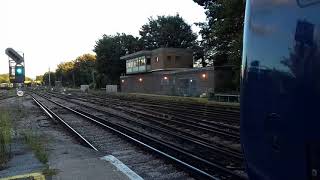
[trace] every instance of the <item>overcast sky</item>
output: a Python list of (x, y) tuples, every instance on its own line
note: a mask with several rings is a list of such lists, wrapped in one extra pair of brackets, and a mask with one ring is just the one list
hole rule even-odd
[[(174, 15), (178, 13), (190, 24), (205, 21), (205, 16), (203, 8), (199, 6), (191, 0), (89, 0), (0, 0), (0, 74), (4, 73), (8, 73), (8, 59), (4, 52), (7, 47), (11, 47), (18, 51), (25, 52), (26, 70), (26, 75), (33, 78), (48, 71), (49, 66), (53, 69), (61, 62), (74, 59), (78, 56), (87, 53), (91, 53), (96, 41), (104, 34), (111, 35), (117, 32), (122, 32), (137, 36), (141, 26), (147, 22), (148, 17), (160, 15)], [(193, 26), (194, 31), (198, 30), (197, 26)]]

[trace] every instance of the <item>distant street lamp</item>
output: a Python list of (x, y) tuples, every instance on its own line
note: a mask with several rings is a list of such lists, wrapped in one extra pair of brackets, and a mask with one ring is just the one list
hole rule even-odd
[(206, 74), (204, 74), (206, 73), (202, 74), (202, 78), (206, 78)]

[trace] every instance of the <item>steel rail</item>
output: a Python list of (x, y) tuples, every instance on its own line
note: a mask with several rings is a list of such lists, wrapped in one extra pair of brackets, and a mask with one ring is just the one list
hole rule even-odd
[(76, 135), (76, 137), (80, 139), (83, 144), (88, 147), (94, 149), (92, 150), (98, 151), (98, 149), (93, 145), (79, 133), (73, 128), (65, 121), (55, 113), (52, 111), (42, 103), (36, 99), (33, 95), (29, 94), (36, 103), (51, 119), (60, 121), (61, 123), (75, 135)]
[[(206, 108), (204, 109), (199, 110), (194, 109), (195, 106), (186, 107), (180, 104), (175, 103), (175, 104), (170, 103), (166, 104), (159, 102), (148, 100), (148, 103), (139, 101), (138, 102), (131, 100), (123, 99), (125, 100), (119, 99), (112, 99), (105, 97), (106, 102), (118, 103), (123, 105), (140, 106), (146, 107), (159, 110), (160, 111), (166, 110), (171, 112), (174, 111), (175, 113), (179, 112), (180, 114), (184, 114), (184, 116), (188, 116), (196, 114), (197, 114), (198, 121), (200, 117), (205, 119), (207, 120), (200, 120), (204, 123), (209, 123), (214, 124), (214, 121), (226, 121), (226, 120), (232, 123), (236, 123), (239, 124), (240, 120), (239, 110), (238, 112), (223, 110), (211, 109), (207, 109), (211, 106), (201, 106), (201, 108)], [(88, 95), (87, 98), (98, 98), (94, 100), (102, 100), (101, 97), (97, 97), (93, 95)], [(211, 108), (217, 108), (217, 106), (215, 106)], [(229, 119), (225, 118), (226, 116), (231, 119)], [(82, 97), (77, 97), (83, 99), (85, 99)], [(74, 96), (78, 96), (77, 94)], [(189, 112), (193, 112), (192, 114)]]
[[(112, 115), (116, 117), (119, 117), (126, 120), (140, 125), (155, 130), (159, 131), (165, 134), (168, 134), (176, 138), (181, 139), (184, 141), (188, 141), (192, 143), (196, 144), (205, 148), (207, 148), (220, 153), (224, 154), (224, 156), (229, 156), (234, 158), (238, 161), (242, 161), (244, 159), (243, 158), (242, 154), (237, 151), (225, 149), (221, 148), (222, 147), (215, 146), (197, 138), (193, 135), (189, 133), (184, 132), (180, 131), (182, 130), (174, 129), (174, 131), (170, 131), (163, 129), (161, 129), (152, 125), (148, 125), (144, 123), (137, 122), (131, 119), (124, 116), (113, 114), (109, 112), (103, 111), (99, 109), (79, 103), (75, 102), (72, 102), (72, 103), (83, 106), (104, 113), (108, 113), (108, 115)], [(55, 96), (56, 98), (60, 98), (66, 100), (68, 100), (63, 98)], [(178, 130), (181, 134), (177, 134)], [(147, 119), (150, 121), (155, 121), (153, 120)]]
[[(182, 119), (177, 117), (176, 115), (168, 114), (174, 117), (173, 119), (169, 119), (157, 116), (156, 116), (142, 112), (140, 112), (136, 111), (136, 114), (139, 114), (145, 116), (153, 116), (153, 118), (157, 118), (163, 121), (171, 122), (177, 124), (181, 124), (179, 125), (185, 126), (189, 128), (194, 128), (211, 133), (217, 134), (234, 139), (239, 141), (240, 139), (240, 134), (238, 133), (222, 130), (218, 128), (194, 122), (188, 119)], [(103, 106), (107, 106), (105, 104), (99, 101), (89, 100), (90, 99), (77, 98), (71, 97), (74, 99), (78, 99), (76, 100), (82, 99), (84, 99), (79, 101), (83, 101), (99, 105)], [(114, 104), (112, 108), (116, 108), (118, 110), (122, 110), (127, 112), (128, 113), (132, 113), (128, 111), (134, 111), (132, 110), (117, 108)], [(58, 98), (62, 98), (63, 97), (56, 95), (58, 94), (53, 94), (51, 95)], [(120, 106), (119, 104), (116, 105)], [(66, 97), (63, 98), (66, 99)]]
[(109, 122), (101, 118), (85, 112), (81, 112), (80, 110), (75, 110), (47, 98), (44, 98), (47, 100), (78, 115), (94, 122), (115, 132), (135, 142), (168, 158), (182, 165), (191, 170), (195, 171), (202, 176), (212, 179), (219, 179), (212, 175), (207, 172), (196, 167), (182, 160), (164, 152), (160, 150), (137, 139), (131, 136), (135, 136), (142, 139), (155, 146), (161, 147), (167, 151), (172, 151), (176, 155), (185, 158), (190, 162), (197, 162), (199, 166), (207, 170), (209, 169), (212, 173), (212, 168), (221, 172), (222, 171), (225, 175), (227, 174), (232, 179), (246, 179), (246, 178), (224, 167), (208, 161), (199, 157), (189, 153), (177, 146), (172, 145), (168, 145), (167, 142), (156, 139), (151, 136), (137, 132), (135, 130), (122, 125)]

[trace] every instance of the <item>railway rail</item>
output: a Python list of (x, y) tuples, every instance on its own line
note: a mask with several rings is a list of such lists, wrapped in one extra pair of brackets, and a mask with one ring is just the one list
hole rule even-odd
[(0, 94), (0, 101), (8, 99), (15, 97), (16, 96), (1, 96)]
[[(231, 130), (236, 132), (235, 135), (239, 137), (239, 124), (240, 112), (234, 112), (230, 115), (231, 112), (227, 110), (225, 111), (219, 110), (216, 114), (208, 113), (206, 115), (192, 110), (187, 110), (183, 107), (177, 108), (179, 107), (170, 107), (173, 105), (159, 105), (147, 104), (139, 102), (123, 101), (117, 99), (103, 98), (99, 98), (94, 96), (88, 95), (83, 95), (73, 94), (68, 98), (77, 98), (83, 101), (89, 101), (92, 103), (99, 103), (102, 105), (108, 105), (110, 104), (121, 107), (138, 108), (140, 107), (140, 110), (147, 111), (154, 113), (162, 114), (170, 117), (180, 121), (187, 121), (194, 124), (195, 123), (200, 125), (204, 125), (207, 127), (211, 126), (218, 127), (219, 129), (223, 128)], [(209, 111), (214, 111), (214, 109), (213, 109)], [(62, 94), (56, 94), (61, 95)]]
[[(139, 147), (147, 148), (150, 151), (155, 151), (156, 149), (138, 140), (130, 135), (123, 133), (119, 130), (122, 126), (114, 126), (97, 117), (87, 115), (74, 109), (36, 95), (32, 94), (33, 99), (39, 107), (43, 109), (53, 120), (58, 121), (65, 126), (68, 131), (84, 145), (98, 151), (105, 153), (114, 155), (116, 157), (131, 168), (142, 177), (145, 179), (169, 179), (173, 178), (184, 179), (193, 179), (189, 174), (179, 170), (173, 166), (162, 160), (158, 156), (151, 153), (147, 153)], [(159, 150), (158, 154), (163, 156), (167, 155)], [(196, 177), (210, 178), (210, 176), (206, 177), (199, 175)], [(130, 129), (126, 132), (128, 133)]]
[(78, 91), (74, 91), (70, 90), (72, 91), (67, 91), (74, 95), (78, 95), (80, 97), (93, 97), (100, 98), (98, 99), (104, 98), (115, 101), (119, 101), (128, 103), (133, 102), (138, 102), (142, 104), (156, 105), (160, 105), (166, 107), (170, 107), (182, 109), (186, 110), (190, 110), (199, 114), (203, 114), (218, 113), (226, 112), (228, 116), (232, 114), (239, 118), (238, 116), (240, 111), (240, 107), (236, 105), (212, 104), (214, 103), (204, 103), (198, 102), (200, 103), (193, 102), (174, 100), (167, 99), (167, 100), (159, 98), (158, 99), (156, 98), (142, 97), (131, 95), (126, 96), (122, 95), (117, 95), (101, 93), (95, 93), (85, 94)]
[[(117, 104), (111, 106), (111, 108), (125, 113), (144, 121), (148, 123), (154, 124), (157, 126), (163, 127), (171, 131), (176, 132), (182, 135), (186, 135), (195, 139), (201, 140), (201, 144), (212, 145), (216, 145), (215, 150), (218, 151), (224, 149), (230, 150), (231, 155), (236, 158), (242, 160), (242, 156), (239, 139), (240, 139), (240, 135), (231, 131), (226, 131), (217, 127), (213, 127), (202, 124), (196, 123), (191, 120), (180, 119), (180, 121), (176, 119), (172, 118), (166, 118), (162, 116), (157, 116), (156, 112), (146, 113), (143, 111), (138, 111), (134, 109), (136, 107), (127, 107)], [(88, 102), (91, 104), (95, 104), (99, 106), (110, 107), (110, 103), (102, 103), (97, 100), (91, 100), (80, 98), (80, 99), (69, 96), (63, 96), (55, 94), (50, 93), (50, 95), (59, 98), (69, 101), (77, 100), (79, 101), (74, 102), (82, 106), (87, 106), (82, 101)], [(230, 156), (228, 153), (227, 156)]]
[[(224, 110), (233, 111), (237, 112), (240, 111), (240, 107), (236, 105), (232, 105), (214, 104), (200, 103), (194, 102), (190, 102), (184, 101), (183, 104), (184, 107), (189, 108), (195, 109), (202, 110), (205, 108), (203, 107), (208, 107), (209, 110), (215, 109), (218, 110)], [(133, 95), (129, 96), (125, 96), (107, 95), (106, 95), (104, 91), (103, 93), (96, 94), (98, 93), (92, 94), (90, 95), (94, 96), (101, 97), (101, 96), (108, 97), (115, 99), (125, 100), (136, 101), (147, 103), (165, 104), (169, 104), (167, 100), (163, 99), (151, 99), (148, 97), (138, 96)], [(178, 106), (181, 105), (181, 101), (180, 103), (178, 99), (177, 101), (170, 101), (170, 104), (173, 104)], [(78, 93), (78, 91), (70, 91), (73, 93)]]
[[(132, 128), (134, 132), (139, 132), (145, 135), (151, 136), (153, 139), (157, 139), (161, 141), (165, 140), (164, 143), (171, 146), (182, 149), (188, 153), (200, 159), (205, 160), (210, 165), (205, 165), (201, 168), (205, 167), (206, 171), (208, 171), (207, 167), (214, 167), (215, 171), (217, 167), (229, 171), (233, 173), (235, 177), (231, 176), (235, 179), (245, 177), (236, 173), (232, 170), (242, 170), (242, 167), (236, 167), (242, 159), (242, 154), (235, 151), (225, 149), (220, 146), (214, 146), (204, 139), (186, 132), (177, 128), (174, 128), (164, 124), (160, 124), (155, 120), (151, 123), (144, 120), (139, 120), (130, 118), (125, 116), (120, 116), (116, 114), (111, 115), (123, 120), (121, 123), (118, 121), (109, 121), (112, 123), (119, 124), (129, 128)], [(106, 115), (111, 116), (109, 112), (104, 111), (79, 103), (75, 103), (79, 106), (93, 109), (97, 111), (102, 112)], [(76, 110), (88, 116), (92, 116), (92, 111), (90, 114), (88, 109), (84, 111), (79, 109)], [(204, 162), (196, 163), (201, 166)], [(148, 131), (143, 131), (140, 129), (148, 129)], [(156, 136), (154, 132), (158, 133), (158, 137)], [(210, 157), (210, 154), (214, 154), (215, 155)], [(64, 99), (64, 104), (66, 103), (66, 99)], [(193, 158), (187, 158), (193, 161)], [(44, 98), (50, 99), (50, 97), (46, 97)], [(71, 99), (68, 99), (69, 104)], [(55, 97), (56, 99), (62, 97)], [(214, 162), (220, 162), (218, 163), (212, 163)]]
[[(162, 122), (172, 126), (179, 126), (181, 130), (189, 132), (196, 134), (199, 134), (199, 131), (203, 136), (212, 137), (217, 137), (222, 138), (229, 141), (234, 144), (234, 143), (238, 143), (240, 146), (240, 139), (239, 128), (234, 126), (212, 122), (208, 123), (200, 119), (195, 119), (196, 115), (194, 115), (193, 119), (187, 118), (177, 113), (157, 112), (161, 110), (152, 110), (148, 109), (148, 106), (143, 107), (139, 106), (133, 106), (129, 104), (125, 103), (118, 103), (118, 101), (112, 101), (95, 99), (66, 95), (63, 98), (61, 94), (54, 93), (50, 93), (50, 95), (70, 100), (73, 99), (80, 101), (96, 104), (100, 106), (110, 107), (119, 111), (121, 111), (134, 116), (145, 119), (157, 119), (158, 122)], [(240, 152), (239, 145), (237, 147)]]
[(192, 115), (197, 114), (197, 120), (201, 119), (213, 122), (228, 123), (233, 125), (239, 127), (240, 117), (240, 112), (239, 107), (218, 105), (204, 104), (204, 105), (193, 103), (180, 103), (173, 101), (167, 102), (163, 100), (159, 100), (139, 98), (119, 97), (111, 95), (103, 95), (99, 96), (91, 94), (84, 95), (84, 94), (73, 93), (73, 95), (81, 98), (88, 97), (92, 99), (96, 99), (99, 100), (103, 97), (106, 101), (115, 103), (116, 102), (124, 104), (129, 104), (133, 106), (140, 106), (147, 107), (150, 109), (167, 112), (170, 111), (176, 113), (178, 113), (183, 116), (188, 118), (192, 118)]
[[(213, 143), (204, 138), (194, 135), (190, 133), (186, 132), (186, 130), (178, 127), (177, 126), (173, 127), (163, 123), (161, 123), (161, 119), (152, 116), (147, 118), (147, 114), (143, 116), (139, 116), (139, 118), (138, 119), (134, 119), (126, 116), (122, 116), (125, 120), (131, 124), (138, 124), (138, 125), (146, 128), (150, 128), (154, 130), (158, 130), (159, 131), (159, 127), (163, 129), (160, 130), (163, 133), (170, 133), (177, 138), (181, 139), (183, 141), (190, 141), (191, 137), (193, 139), (191, 143), (195, 143), (200, 147), (208, 148), (213, 151), (218, 151), (221, 153), (225, 154), (226, 156), (230, 156), (235, 158), (238, 160), (242, 160), (242, 155), (240, 152), (234, 151), (229, 151), (224, 149), (228, 149), (228, 147), (223, 145), (224, 144), (219, 144), (215, 146), (212, 145)], [(72, 103), (75, 103), (80, 106), (84, 106), (104, 113), (108, 113), (106, 111), (92, 107), (82, 103), (72, 101)], [(54, 96), (56, 97), (70, 102), (70, 98), (66, 98)], [(178, 123), (182, 125), (184, 124), (180, 123)], [(221, 146), (225, 148), (221, 148), (221, 147)], [(197, 128), (196, 126), (193, 127)]]

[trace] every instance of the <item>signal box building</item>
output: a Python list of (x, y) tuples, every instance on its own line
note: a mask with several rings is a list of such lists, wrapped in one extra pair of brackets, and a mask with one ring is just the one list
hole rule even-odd
[(128, 93), (144, 93), (168, 95), (191, 96), (198, 96), (205, 93), (212, 92), (216, 89), (227, 87), (230, 83), (232, 79), (232, 67), (228, 66), (221, 67), (193, 68), (193, 51), (188, 49), (168, 48), (160, 48), (152, 51), (142, 51), (121, 57), (121, 60), (126, 60), (126, 75), (120, 76), (121, 86), (121, 91)]

